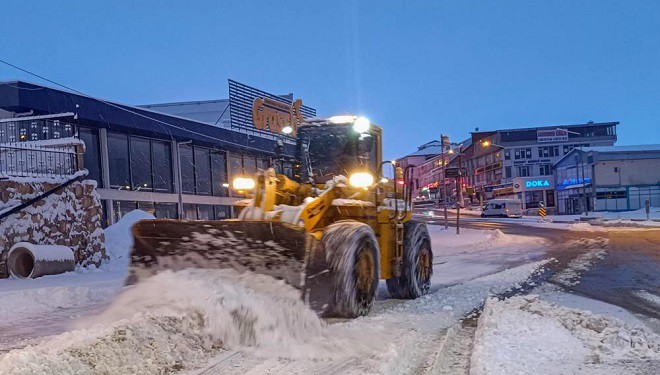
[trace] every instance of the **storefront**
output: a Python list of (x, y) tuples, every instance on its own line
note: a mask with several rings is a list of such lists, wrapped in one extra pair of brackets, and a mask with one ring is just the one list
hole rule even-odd
[(555, 208), (555, 182), (551, 175), (546, 177), (517, 177), (513, 179), (513, 190), (521, 200), (523, 204), (523, 209), (533, 209), (538, 208), (541, 201), (548, 208)]

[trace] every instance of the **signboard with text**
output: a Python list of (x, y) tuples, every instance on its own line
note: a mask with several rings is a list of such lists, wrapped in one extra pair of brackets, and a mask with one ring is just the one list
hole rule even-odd
[(537, 142), (541, 143), (544, 142), (561, 142), (568, 141), (568, 135), (569, 135), (568, 131), (561, 129), (553, 129), (551, 130), (537, 130)]
[(292, 129), (291, 135), (295, 136), (297, 128), (304, 119), (316, 116), (316, 109), (303, 105), (302, 99), (294, 99), (292, 94), (281, 96), (272, 94), (229, 79), (229, 104), (231, 127), (246, 128), (258, 131), (279, 134), (283, 134), (282, 129), (290, 125)]
[(513, 179), (513, 191), (518, 192), (536, 190), (548, 190), (555, 189), (555, 182), (553, 176), (541, 176), (537, 177), (517, 177)]

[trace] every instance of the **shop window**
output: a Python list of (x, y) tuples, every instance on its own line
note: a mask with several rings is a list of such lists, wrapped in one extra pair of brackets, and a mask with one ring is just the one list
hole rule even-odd
[(230, 153), (229, 156), (229, 166), (230, 178), (235, 178), (233, 177), (239, 176), (243, 174), (243, 165), (242, 156), (237, 154)]
[(198, 213), (198, 219), (201, 220), (213, 220), (214, 218), (214, 206), (210, 205), (205, 205), (199, 204), (201, 205), (197, 205)]
[(137, 207), (138, 209), (146, 212), (151, 214), (155, 216), (155, 206), (154, 202), (141, 202), (141, 201), (137, 203)]
[(243, 163), (245, 171), (248, 175), (252, 175), (256, 173), (257, 171), (257, 167), (256, 158), (252, 156), (247, 155), (243, 155)]
[(196, 190), (197, 194), (204, 195), (211, 195), (211, 175), (209, 153), (209, 149), (197, 147), (194, 147), (195, 178)]
[(120, 220), (123, 216), (132, 211), (136, 209), (136, 203), (138, 202), (132, 201), (121, 201), (115, 200), (113, 210), (114, 208), (114, 221), (115, 223)]
[(129, 152), (128, 139), (128, 135), (108, 132), (108, 157), (109, 163), (110, 185), (112, 188), (125, 189), (131, 189), (130, 183), (129, 162)]
[(212, 192), (214, 196), (228, 196), (228, 188), (222, 185), (230, 183), (227, 177), (226, 157), (224, 153), (220, 151), (211, 151), (210, 155), (211, 161), (211, 172), (212, 188)]
[(98, 132), (96, 129), (84, 128), (79, 128), (78, 133), (79, 139), (85, 143), (85, 152), (83, 156), (84, 168), (89, 171), (87, 178), (97, 181), (98, 187), (102, 187), (102, 176), (100, 158), (100, 153)]
[(155, 217), (159, 219), (174, 219), (178, 218), (177, 212), (178, 212), (176, 203), (155, 203), (154, 207), (155, 209)]
[(179, 149), (180, 157), (181, 181), (182, 192), (194, 194), (195, 192), (194, 170), (193, 149), (190, 145), (180, 145), (180, 151)]
[(231, 206), (217, 205), (215, 206), (214, 207), (215, 219), (219, 220), (223, 219), (227, 219), (231, 217)]
[(546, 207), (554, 207), (555, 205), (555, 203), (554, 190), (547, 190), (546, 193), (546, 198), (545, 203)]
[(173, 192), (172, 162), (171, 149), (171, 145), (169, 142), (152, 140), (151, 146), (152, 154), (153, 190), (160, 192)]
[(183, 204), (183, 217), (184, 219), (193, 220), (197, 220), (197, 212), (196, 205), (194, 204)]
[(144, 138), (130, 137), (130, 163), (132, 187), (133, 190), (142, 190), (151, 191), (153, 187), (151, 181), (151, 149), (149, 139)]

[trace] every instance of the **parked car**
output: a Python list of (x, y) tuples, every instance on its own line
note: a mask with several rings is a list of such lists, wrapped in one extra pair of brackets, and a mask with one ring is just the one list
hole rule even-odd
[(486, 203), (484, 207), (482, 212), (481, 217), (495, 216), (500, 217), (513, 217), (518, 218), (522, 217), (522, 202), (517, 199), (494, 199)]

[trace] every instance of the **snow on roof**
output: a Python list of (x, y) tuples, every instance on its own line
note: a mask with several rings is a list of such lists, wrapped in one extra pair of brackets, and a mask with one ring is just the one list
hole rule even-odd
[(583, 151), (588, 152), (590, 151), (602, 153), (634, 152), (660, 151), (660, 144), (646, 144), (644, 145), (637, 145), (615, 146), (607, 146), (585, 147), (584, 146)]

